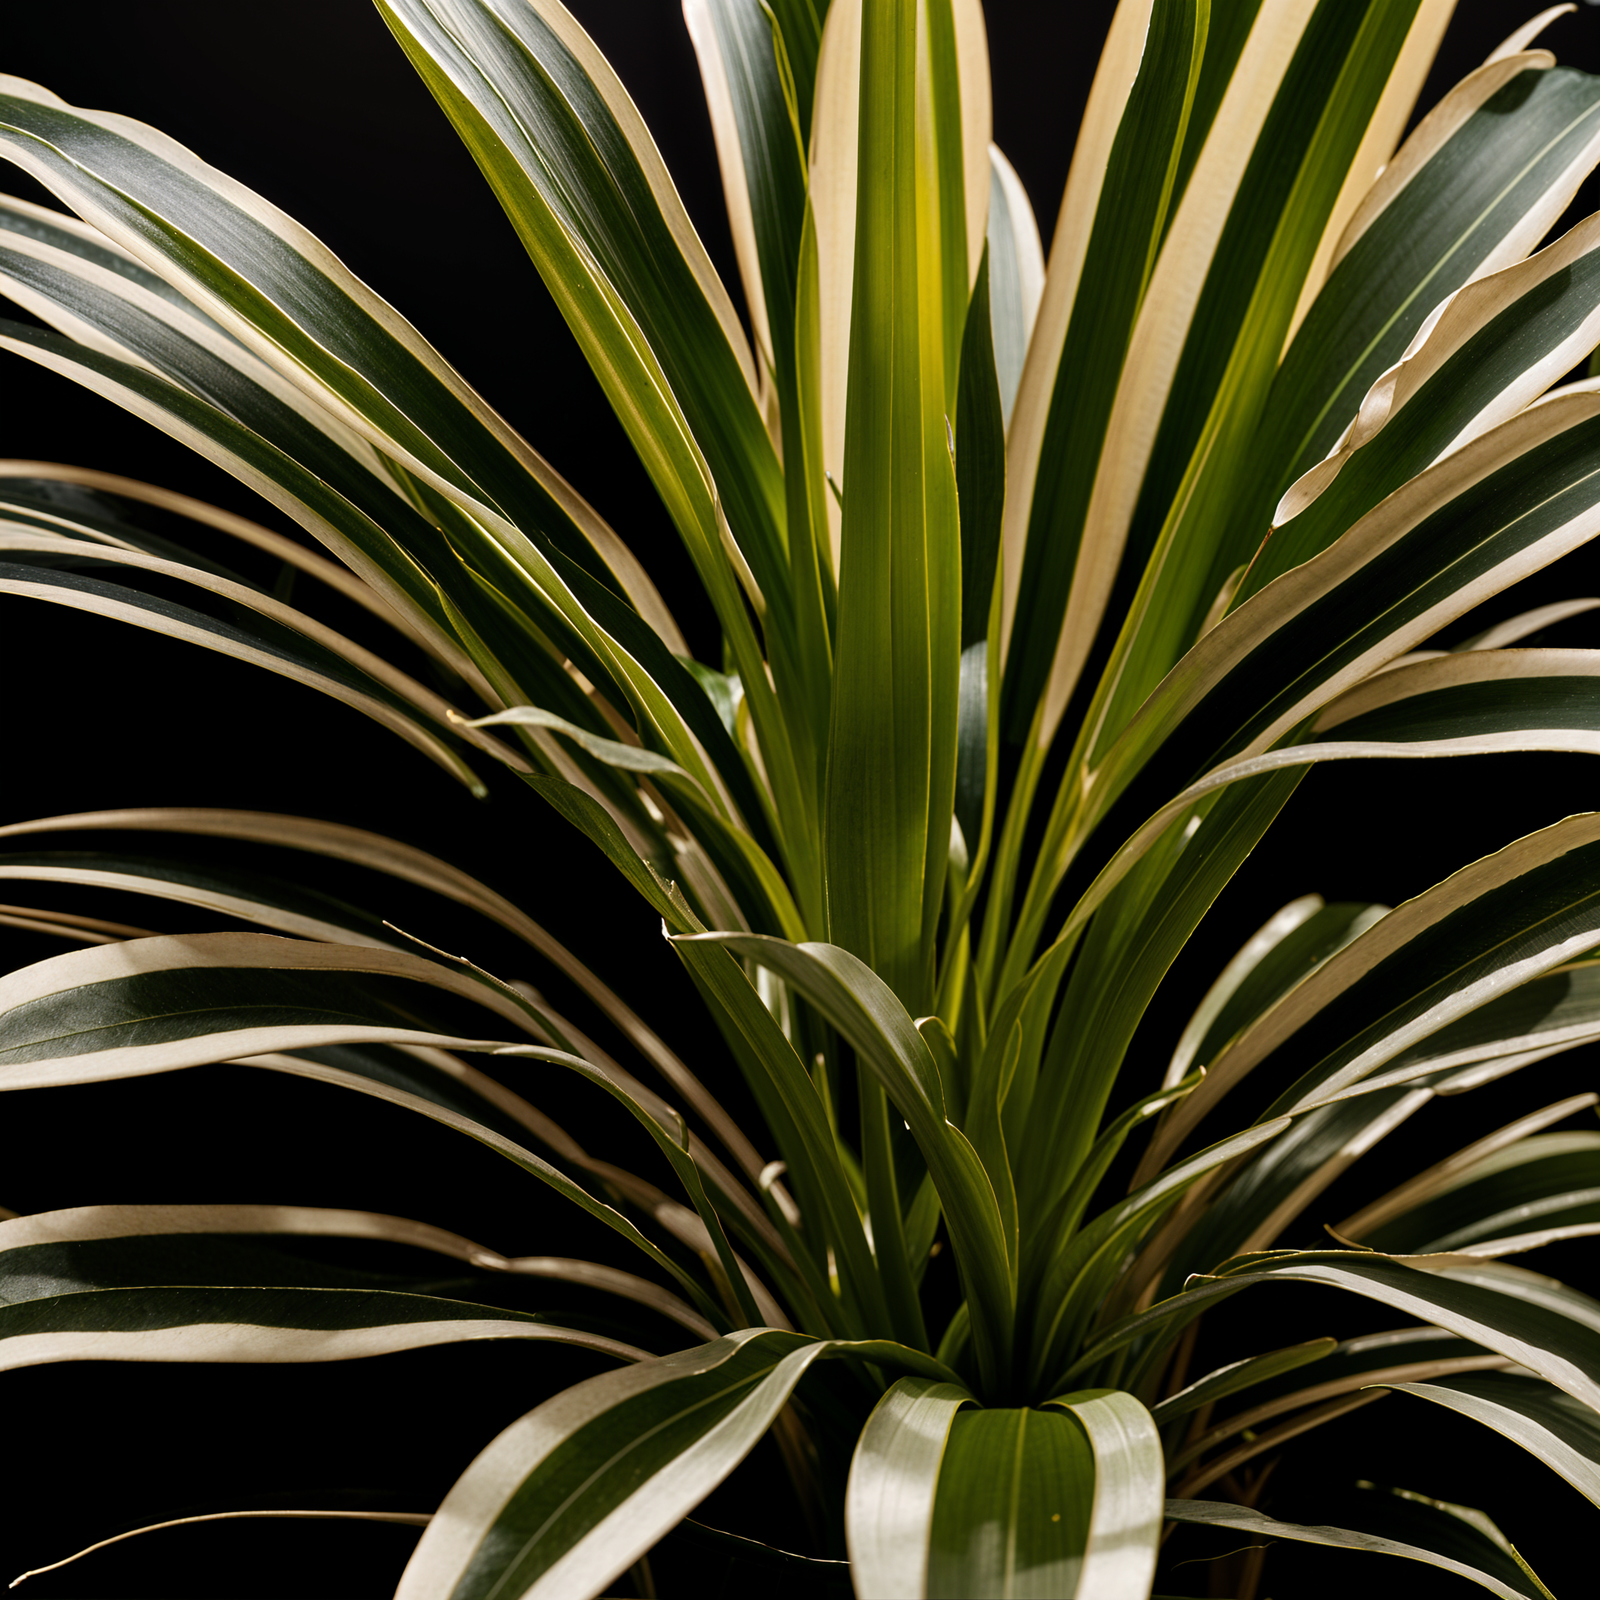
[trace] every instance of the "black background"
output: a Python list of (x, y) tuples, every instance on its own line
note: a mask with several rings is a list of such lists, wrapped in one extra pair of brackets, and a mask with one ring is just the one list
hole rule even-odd
[[(487, 188), (366, 0), (284, 0), (249, 8), (201, 0), (83, 0), (68, 9), (11, 3), (0, 18), (0, 69), (40, 81), (68, 100), (151, 121), (298, 217), (403, 313), (583, 492), (646, 560), (704, 660), (718, 653), (664, 511)], [(487, 878), (613, 976), (704, 1075), (726, 1088), (718, 1047), (643, 908), (588, 875), (608, 868), (504, 783), (482, 804), (363, 718), (249, 668), (74, 613), (10, 599), (0, 614), (0, 821), (115, 805), (212, 804), (294, 812), (364, 825), (430, 848)], [(0, 1578), (141, 1521), (232, 1506), (317, 1505), (356, 1485), (388, 1509), (428, 1509), (497, 1429), (596, 1364), (572, 1352), (493, 1343), (317, 1368), (70, 1365), (7, 1373), (0, 1389)], [(6, 1098), (0, 1122), (0, 1203), (23, 1213), (112, 1201), (254, 1201), (346, 1206), (423, 1218), (509, 1253), (584, 1254), (592, 1237), (516, 1171), (472, 1143), (389, 1107), (276, 1075), (219, 1068)], [(1295, 893), (1396, 903), (1509, 839), (1594, 804), (1590, 761), (1546, 756), (1330, 769), (1311, 776), (1193, 942), (1139, 1043), (1133, 1070), (1153, 1075), (1194, 1000), (1244, 936)], [(1313, 1515), (1319, 1490), (1365, 1476), (1492, 1508), (1559, 1594), (1579, 1594), (1592, 1579), (1563, 1548), (1563, 1525), (1594, 1514), (1573, 1491), (1485, 1432), (1430, 1414), (1429, 1441), (1394, 1397), (1331, 1427), (1279, 1470), (1277, 1509)], [(415, 1536), (391, 1527), (273, 1522), (175, 1530), (132, 1542), (23, 1589), (45, 1595), (388, 1594)], [(995, 83), (995, 136), (1028, 185), (1047, 242), (1110, 4), (986, 0)], [(739, 293), (695, 63), (674, 0), (570, 0), (641, 106), (719, 271)], [(9, 457), (75, 462), (179, 489), (283, 527), (282, 520), (216, 468), (53, 375), (11, 359), (0, 365), (0, 450)], [(1412, 1166), (1593, 1080), (1592, 1057), (1579, 1053), (1423, 1114), (1377, 1165)], [(1469, 1591), (1430, 1573), (1285, 1548), (1271, 1557), (1264, 1594), (1342, 1593), (1361, 1580), (1415, 1595)], [(1282, 1292), (1250, 1305), (1250, 1348), (1269, 1348), (1276, 1328), (1347, 1333), (1400, 1320), (1343, 1300)], [(1535, 7), (1501, 0), (1466, 0), (1421, 100), (1428, 106)], [(523, 977), (516, 951), (422, 899), (366, 900), (424, 938)], [(1499, 604), (1496, 615), (1600, 587), (1594, 558), (1581, 553)], [(1564, 62), (1600, 71), (1600, 14), (1586, 10), (1555, 23), (1545, 39)], [(720, 1509), (750, 1531), (793, 1537), (736, 1482)], [(1570, 1245), (1532, 1264), (1596, 1288), (1592, 1253)], [(529, 1095), (582, 1119), (594, 1104), (530, 1077)], [(54, 946), (6, 936), (6, 966), (54, 954)], [(1339, 1217), (1372, 1191), (1369, 1179), (1318, 1214)], [(1202, 1593), (1205, 1569), (1191, 1566), (1172, 1585)], [(82, 909), (139, 919), (102, 896)]]

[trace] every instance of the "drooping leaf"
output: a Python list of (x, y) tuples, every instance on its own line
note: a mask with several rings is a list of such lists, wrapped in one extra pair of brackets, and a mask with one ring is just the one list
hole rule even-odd
[(539, 1597), (597, 1593), (683, 1517), (739, 1464), (767, 1429), (807, 1369), (818, 1359), (841, 1354), (925, 1371), (937, 1365), (881, 1341), (851, 1346), (751, 1328), (706, 1345), (631, 1367), (629, 1381), (586, 1380), (543, 1404), (499, 1435), (468, 1468), (443, 1502), (400, 1580), (398, 1600), (446, 1592), (462, 1599), (510, 1594)]
[(1164, 1513), (1172, 1520), (1226, 1528), (1258, 1538), (1284, 1538), (1333, 1548), (1367, 1551), (1401, 1557), (1453, 1572), (1504, 1600), (1549, 1600), (1549, 1592), (1495, 1530), (1491, 1534), (1457, 1514), (1460, 1508), (1438, 1506), (1433, 1502), (1411, 1506), (1411, 1515), (1373, 1516), (1377, 1523), (1401, 1522), (1402, 1527), (1380, 1533), (1339, 1527), (1292, 1524), (1274, 1519), (1256, 1510), (1220, 1502), (1168, 1500)]

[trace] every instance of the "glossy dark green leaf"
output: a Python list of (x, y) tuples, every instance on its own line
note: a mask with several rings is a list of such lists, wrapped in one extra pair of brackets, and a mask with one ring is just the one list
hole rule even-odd
[[(435, 731), (445, 726), (446, 704), (432, 692), (308, 617), (249, 589), (158, 558), (91, 554), (76, 540), (71, 546), (51, 536), (0, 533), (0, 593), (63, 605), (181, 639), (266, 669), (338, 700), (399, 735), (462, 782), (482, 794), (483, 786), (459, 753)], [(184, 583), (201, 603), (208, 601), (220, 615), (81, 570), (85, 566), (120, 569), (119, 577), (152, 573)]]
[[(1544, 253), (1554, 274), (1546, 276), (1536, 255), (1525, 267), (1509, 267), (1537, 238), (1557, 201), (1600, 155), (1600, 80), (1573, 70), (1508, 65), (1482, 74), (1483, 87), (1498, 83), (1420, 164), (1397, 175), (1399, 186), (1345, 250), (1284, 357), (1265, 416), (1257, 483), (1245, 487), (1230, 542), (1219, 553), (1213, 576), (1250, 557), (1266, 535), (1276, 498), (1331, 451), (1382, 374), (1395, 365), (1440, 302), (1463, 290), (1446, 317), (1472, 316), (1459, 335), (1446, 332), (1455, 351), (1425, 384), (1427, 396), (1412, 414), (1407, 394), (1392, 435), (1358, 467), (1349, 484), (1301, 527), (1273, 537), (1240, 592), (1240, 600), (1312, 553), (1446, 447), (1460, 430), (1562, 341), (1577, 334), (1596, 303), (1588, 224)], [(1499, 266), (1503, 291), (1491, 281), (1462, 287)]]
[(1490, 1241), (1537, 1234), (1547, 1230), (1600, 1223), (1600, 1132), (1569, 1131), (1535, 1134), (1474, 1164), (1392, 1221), (1368, 1231), (1361, 1242), (1390, 1253), (1450, 1252), (1467, 1250)]
[(475, 1597), (598, 1593), (734, 1470), (766, 1431), (807, 1369), (818, 1359), (848, 1355), (894, 1367), (937, 1370), (934, 1364), (881, 1341), (857, 1345), (812, 1341), (771, 1330), (750, 1329), (697, 1348), (635, 1366), (625, 1381), (589, 1380), (558, 1395), (514, 1423), (477, 1457), (447, 1496), (402, 1576), (396, 1600), (446, 1594), (457, 1600)]
[(1287, 904), (1258, 930), (1221, 973), (1184, 1030), (1165, 1077), (1168, 1086), (1178, 1081), (1196, 1065), (1205, 1066), (1230, 1038), (1386, 911), (1385, 907), (1350, 902), (1327, 905), (1320, 896), (1308, 895)]
[(1593, 818), (1577, 817), (1531, 835), (1461, 872), (1391, 913), (1338, 953), (1216, 1058), (1205, 1085), (1176, 1108), (1151, 1149), (1150, 1161), (1160, 1161), (1236, 1083), (1264, 1068), (1256, 1093), (1274, 1095), (1269, 1114), (1279, 1115), (1421, 1076), (1430, 1069), (1426, 1058), (1385, 1075), (1387, 1063), (1449, 1023), (1588, 950), (1600, 931), (1600, 905), (1590, 880)]
[(358, 429), (371, 429), (444, 486), (484, 501), (553, 539), (569, 558), (599, 575), (601, 569), (541, 476), (549, 473), (397, 314), (350, 275), (318, 241), (270, 205), (153, 130), (127, 120), (103, 122), (20, 80), (10, 79), (0, 109), (5, 151), (127, 252), (134, 255), (254, 350), (331, 403)]
[[(266, 1216), (204, 1219), (189, 1215), (166, 1219), (155, 1209), (143, 1217), (99, 1207), (100, 1213), (25, 1217), (0, 1225), (0, 1368), (67, 1360), (317, 1361), (346, 1359), (466, 1339), (531, 1338), (574, 1344), (631, 1363), (647, 1353), (596, 1332), (560, 1326), (557, 1319), (464, 1298), (460, 1291), (482, 1286), (471, 1274), (457, 1270), (402, 1274), (307, 1255), (283, 1249), (283, 1236)], [(291, 1232), (298, 1220), (289, 1207), (278, 1227)]]
[(1416, 1498), (1400, 1508), (1371, 1506), (1373, 1530), (1285, 1523), (1253, 1509), (1218, 1502), (1169, 1500), (1164, 1511), (1169, 1519), (1224, 1528), (1263, 1539), (1282, 1538), (1335, 1548), (1366, 1551), (1405, 1558), (1452, 1572), (1506, 1600), (1551, 1600), (1547, 1590), (1496, 1530), (1487, 1533), (1478, 1523), (1482, 1513), (1461, 1515), (1462, 1509)]
[(1430, 1383), (1395, 1383), (1390, 1387), (1475, 1419), (1523, 1447), (1569, 1482), (1592, 1502), (1600, 1505), (1600, 1416), (1591, 1408), (1537, 1379), (1510, 1373), (1486, 1372), (1447, 1378)]
[(1026, 551), (1012, 602), (1004, 698), (1006, 738), (1014, 743), (1026, 738), (1050, 672), (1083, 533), (1083, 524), (1129, 341), (1149, 280), (1157, 246), (1175, 198), (1175, 179), (1206, 44), (1208, 8), (1191, 0), (1162, 0), (1147, 9), (1148, 31), (1126, 99), (1108, 110), (1118, 121), (1086, 242), (1081, 275), (1066, 324), (1057, 331), (1047, 400), (1039, 405), (1033, 471), (1017, 475), (1012, 492), (1026, 498), (1011, 514), (1025, 530)]

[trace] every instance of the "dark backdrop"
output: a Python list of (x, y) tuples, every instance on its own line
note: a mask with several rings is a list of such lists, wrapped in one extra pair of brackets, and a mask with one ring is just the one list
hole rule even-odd
[[(205, 0), (84, 0), (69, 9), (14, 4), (0, 27), (0, 69), (42, 82), (68, 100), (149, 120), (299, 217), (413, 321), (644, 555), (703, 658), (718, 652), (664, 512), (487, 188), (365, 0), (283, 0), (249, 9)], [(500, 783), (482, 804), (360, 717), (243, 666), (113, 624), (13, 600), (0, 613), (1, 819), (138, 804), (233, 805), (322, 816), (383, 830), (440, 852), (494, 882), (613, 974), (708, 1077), (725, 1083), (715, 1043), (643, 908), (584, 888), (590, 853)], [(486, 1439), (548, 1392), (594, 1369), (583, 1356), (517, 1345), (478, 1345), (319, 1368), (187, 1368), (81, 1364), (6, 1374), (0, 1400), (0, 1578), (139, 1521), (231, 1506), (314, 1505), (355, 1484), (388, 1509), (429, 1509)], [(424, 1218), (510, 1253), (583, 1253), (590, 1236), (511, 1168), (471, 1143), (388, 1107), (274, 1075), (221, 1068), (6, 1098), (0, 1126), (0, 1203), (24, 1212), (111, 1201), (271, 1201), (355, 1207)], [(1241, 940), (1282, 901), (1304, 891), (1394, 903), (1524, 832), (1594, 804), (1591, 764), (1549, 756), (1319, 772), (1309, 778), (1178, 965), (1172, 1011), (1153, 1018), (1137, 1053), (1152, 1073), (1194, 999)], [(173, 1531), (133, 1542), (24, 1589), (40, 1595), (387, 1594), (413, 1539), (392, 1527), (259, 1523)], [(1315, 1449), (1280, 1469), (1281, 1507), (1362, 1474), (1463, 1501), (1507, 1505), (1507, 1528), (1561, 1590), (1560, 1521), (1585, 1509), (1574, 1493), (1480, 1430), (1443, 1427), (1444, 1451), (1427, 1454), (1392, 1400), (1327, 1429)], [(1047, 245), (1082, 105), (1111, 8), (1106, 0), (988, 0), (997, 136), (1030, 189)], [(674, 0), (569, 0), (639, 102), (717, 266), (739, 296), (698, 78)], [(283, 527), (246, 489), (163, 437), (42, 370), (8, 360), (0, 371), (4, 455), (85, 464), (189, 492)], [(1427, 1160), (1526, 1108), (1592, 1082), (1592, 1057), (1577, 1054), (1426, 1114), (1396, 1140), (1395, 1163)], [(1531, 0), (1465, 0), (1421, 103), (1429, 105), (1534, 8)], [(519, 956), (469, 923), (399, 894), (377, 908), (433, 940), (517, 977)], [(1284, 1550), (1268, 1593), (1341, 1593), (1367, 1569)], [(1530, 584), (1503, 612), (1600, 587), (1594, 559), (1580, 556)], [(1557, 22), (1546, 38), (1565, 62), (1600, 70), (1600, 17), (1586, 11)], [(1322, 1327), (1339, 1335), (1396, 1320), (1324, 1298)], [(1250, 1306), (1264, 1349), (1292, 1307), (1287, 1292)], [(1596, 1286), (1584, 1250), (1549, 1253), (1547, 1269)], [(543, 1081), (528, 1092), (579, 1119), (593, 1107)], [(1432, 1574), (1373, 1573), (1410, 1594), (1434, 1593)], [(55, 951), (6, 936), (7, 966)], [(1361, 1446), (1378, 1418), (1382, 1448)]]

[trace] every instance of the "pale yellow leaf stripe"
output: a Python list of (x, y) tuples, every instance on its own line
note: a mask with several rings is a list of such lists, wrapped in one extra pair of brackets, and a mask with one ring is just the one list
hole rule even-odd
[(1167, 1501), (1167, 1516), (1176, 1520), (1214, 1525), (1248, 1535), (1253, 1543), (1267, 1544), (1277, 1537), (1320, 1546), (1383, 1553), (1410, 1558), (1458, 1574), (1504, 1600), (1526, 1600), (1526, 1590), (1515, 1588), (1471, 1565), (1428, 1549), (1344, 1528), (1329, 1526), (1312, 1526), (1280, 1522), (1254, 1509), (1231, 1503), (1174, 1499)]
[(878, 1401), (856, 1441), (846, 1486), (845, 1529), (854, 1585), (860, 1600), (898, 1600), (902, 1595), (924, 1596), (930, 1559), (930, 1540), (939, 1469), (957, 1411), (975, 1398), (953, 1384), (917, 1377), (899, 1379)]
[(47, 933), (83, 944), (103, 944), (123, 939), (154, 936), (154, 930), (92, 918), (63, 913), (50, 909), (0, 904), (0, 923), (33, 932)]
[(1411, 27), (1327, 221), (1285, 336), (1284, 349), (1291, 343), (1312, 302), (1323, 287), (1346, 228), (1359, 205), (1392, 158), (1456, 6), (1456, 0), (1421, 0)]
[[(37, 1000), (151, 972), (249, 968), (292, 971), (342, 971), (409, 978), (474, 1002), (520, 1030), (532, 1031), (526, 1003), (497, 987), (405, 951), (316, 944), (253, 932), (160, 937), (58, 955), (0, 978), (0, 1015)], [(493, 1051), (504, 1041), (440, 1035), (428, 1030), (384, 1026), (318, 1024), (237, 1029), (156, 1044), (128, 1045), (0, 1069), (0, 1081), (13, 1088), (141, 1074), (272, 1050), (311, 1048), (332, 1042), (396, 1041)]]
[(1463, 650), (1494, 649), (1505, 647), (1544, 628), (1578, 615), (1600, 608), (1600, 599), (1586, 598), (1551, 603), (1517, 615), (1493, 626), (1459, 646)]
[(961, 113), (964, 195), (967, 243), (967, 292), (974, 286), (983, 250), (989, 212), (990, 152), (992, 141), (992, 78), (982, 0), (950, 0), (956, 45)]
[(1364, 1235), (1465, 1179), (1481, 1162), (1525, 1138), (1600, 1103), (1600, 1095), (1591, 1092), (1572, 1096), (1516, 1119), (1403, 1182), (1336, 1225), (1335, 1230), (1342, 1237), (1360, 1242)]
[[(1555, 57), (1547, 50), (1522, 50), (1507, 56), (1493, 57), (1457, 84), (1423, 118), (1367, 192), (1347, 226), (1327, 267), (1331, 272), (1384, 211), (1470, 119), (1509, 82), (1524, 71), (1544, 71), (1556, 66)], [(1513, 233), (1505, 237), (1480, 267), (1480, 274), (1495, 271), (1523, 257), (1551, 225), (1571, 198), (1569, 191), (1548, 216), (1549, 192), (1538, 201), (1537, 208)]]
[[(28, 881), (66, 883), (151, 895), (196, 908), (249, 921), (296, 937), (378, 949), (398, 949), (398, 944), (363, 931), (245, 897), (152, 875), (65, 862), (48, 864), (20, 863), (0, 859), (0, 881)], [(141, 936), (131, 929), (113, 935), (122, 938)], [(95, 931), (113, 932), (114, 925), (106, 924)]]
[[(809, 158), (809, 199), (816, 232), (818, 273), (820, 402), (824, 466), (836, 489), (842, 489), (852, 300), (859, 144), (860, 59), (862, 0), (833, 0), (827, 15), (819, 51)], [(834, 573), (840, 570), (841, 511), (833, 493), (826, 501)]]
[[(1535, 648), (1497, 649), (1482, 647), (1473, 650), (1435, 655), (1374, 675), (1330, 701), (1315, 720), (1314, 731), (1320, 735), (1370, 711), (1427, 693), (1474, 684), (1557, 678), (1592, 678), (1600, 675), (1600, 651), (1574, 648)], [(1589, 754), (1598, 748), (1596, 731), (1583, 728), (1540, 727), (1523, 730), (1522, 737), (1543, 743), (1546, 738), (1562, 738), (1561, 748)], [(1493, 734), (1429, 741), (1430, 746), (1496, 749), (1502, 736)]]
[[(1571, 817), (1458, 871), (1434, 889), (1398, 907), (1340, 951), (1219, 1052), (1199, 1089), (1174, 1107), (1153, 1138), (1144, 1164), (1155, 1171), (1219, 1100), (1241, 1082), (1265, 1058), (1367, 972), (1454, 911), (1547, 860), (1600, 839), (1600, 814)], [(1594, 933), (1580, 931), (1460, 988), (1385, 1036), (1381, 1042), (1355, 1057), (1318, 1086), (1308, 1105), (1323, 1103), (1344, 1087), (1365, 1079), (1373, 1068), (1498, 994), (1559, 966), (1594, 945)]]
[[(1451, 295), (1430, 314), (1397, 363), (1376, 379), (1343, 437), (1328, 456), (1297, 480), (1284, 494), (1273, 516), (1274, 529), (1298, 515), (1328, 487), (1356, 450), (1370, 441), (1464, 345), (1504, 310), (1534, 294), (1539, 286), (1568, 271), (1574, 262), (1600, 248), (1600, 216), (1587, 217), (1551, 246), (1498, 272), (1478, 277)], [(1568, 337), (1516, 372), (1490, 402), (1434, 458), (1436, 462), (1523, 410), (1600, 342), (1600, 309), (1598, 305)]]
[(1154, 1579), (1161, 1527), (1165, 1475), (1161, 1437), (1149, 1412), (1135, 1397), (1123, 1391), (1097, 1394), (1061, 1396), (1047, 1403), (1069, 1411), (1087, 1435), (1094, 1456), (1095, 1478), (1087, 1536), (1077, 1593), (1101, 1600), (1145, 1600)]
[[(740, 364), (753, 395), (758, 394), (758, 378), (750, 349), (732, 302), (691, 221), (646, 123), (611, 65), (559, 0), (520, 0), (529, 5), (560, 39), (600, 94), (627, 141), (678, 248), (698, 282)], [(440, 10), (454, 9), (447, 2)]]
[[(1398, 489), (1359, 521), (1325, 552), (1274, 580), (1204, 636), (1166, 676), (1114, 745), (1098, 771), (1116, 770), (1120, 752), (1152, 749), (1235, 667), (1263, 642), (1318, 598), (1343, 583), (1428, 516), (1548, 439), (1600, 415), (1600, 395), (1571, 392), (1550, 396), (1461, 448)], [(1359, 656), (1319, 680), (1235, 756), (1262, 753), (1319, 706), (1391, 662), (1515, 578), (1532, 573), (1600, 531), (1600, 507), (1590, 505), (1564, 524), (1452, 591), (1425, 611), (1412, 615)]]
[(349, 1360), (470, 1340), (515, 1338), (574, 1345), (629, 1362), (648, 1361), (651, 1352), (600, 1336), (547, 1324), (488, 1318), (401, 1323), (375, 1328), (335, 1329), (274, 1328), (240, 1323), (210, 1323), (140, 1331), (66, 1331), (16, 1336), (0, 1341), (0, 1371), (67, 1361), (209, 1362), (292, 1363)]
[[(762, 1329), (734, 1333), (712, 1344), (605, 1374), (572, 1387), (536, 1408), (498, 1436), (472, 1463), (449, 1491), (404, 1573), (395, 1600), (427, 1600), (454, 1590), (490, 1527), (523, 1482), (556, 1447), (601, 1411), (664, 1383), (711, 1371)], [(653, 1545), (663, 1528), (683, 1515), (686, 1484), (707, 1493), (737, 1462), (724, 1441), (763, 1431), (787, 1398), (798, 1373), (830, 1349), (820, 1341), (787, 1355), (733, 1411), (676, 1458), (672, 1471), (655, 1473), (545, 1570), (524, 1594), (524, 1600), (562, 1600), (577, 1594), (594, 1594)]]
[[(1130, 341), (1099, 460), (1068, 601), (1037, 726), (1040, 747), (1050, 743), (1089, 650), (1114, 581), (1167, 398), (1213, 258), (1270, 108), (1316, 7), (1316, 0), (1286, 0), (1260, 9), (1163, 244)], [(1008, 582), (1013, 608), (1022, 568), (1019, 536), (1015, 580)]]
[(9, 1583), (8, 1588), (16, 1588), (27, 1579), (60, 1569), (102, 1549), (147, 1533), (204, 1522), (252, 1518), (331, 1519), (374, 1521), (425, 1527), (432, 1520), (432, 1513), (416, 1513), (313, 1509), (287, 1510), (242, 1510), (207, 1513), (145, 1525), (96, 1542), (52, 1563), (22, 1572)]
[(1001, 659), (1008, 647), (1015, 612), (1039, 458), (1064, 342), (1087, 256), (1094, 218), (1100, 203), (1113, 146), (1141, 63), (1154, 0), (1126, 0), (1115, 9), (1078, 134), (1058, 215), (1040, 299), (1008, 431), (1006, 467), (1007, 490), (1002, 525), (1002, 576)]
[(683, 0), (683, 16), (697, 59), (711, 123), (728, 222), (759, 361), (762, 391), (768, 385), (773, 367), (772, 341), (745, 166), (730, 86), (708, 0)]

